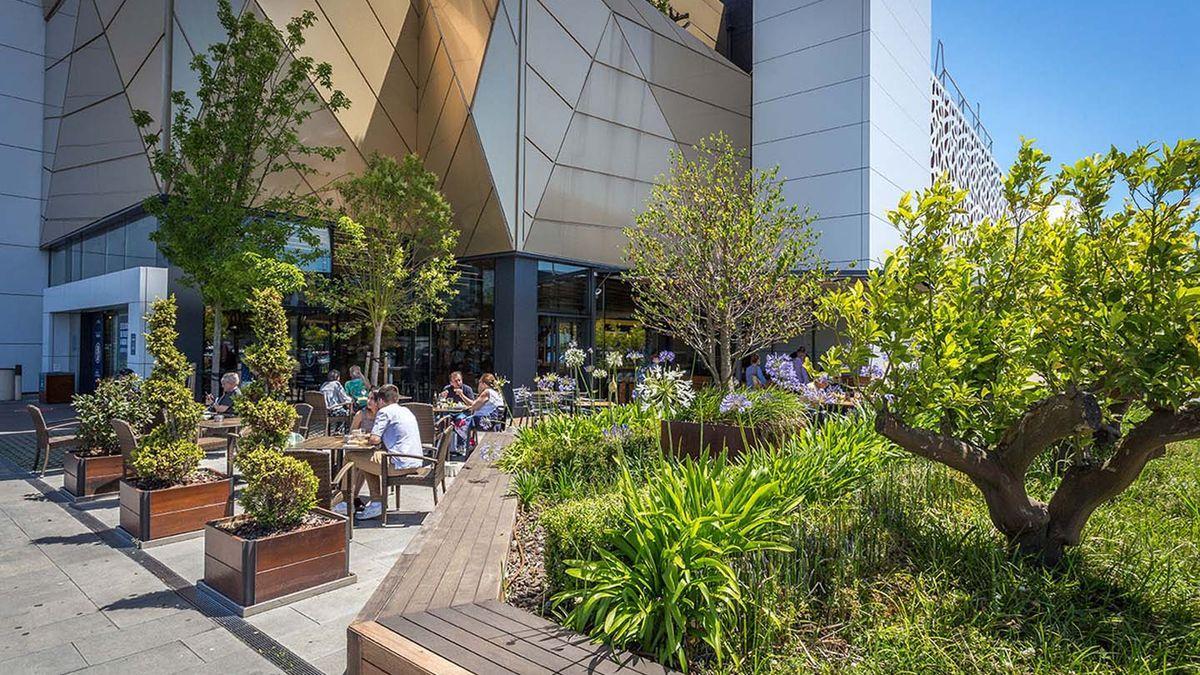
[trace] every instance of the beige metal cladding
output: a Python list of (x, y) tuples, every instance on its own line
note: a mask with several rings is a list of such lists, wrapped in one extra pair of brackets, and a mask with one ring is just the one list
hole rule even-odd
[[(325, 191), (334, 180), (360, 169), (371, 152), (398, 156), (415, 151), (440, 178), (462, 233), (460, 254), (519, 250), (599, 262), (620, 262), (622, 233), (644, 201), (653, 179), (668, 168), (671, 150), (684, 150), (705, 134), (722, 129), (744, 147), (750, 142), (750, 78), (711, 49), (720, 25), (719, 0), (679, 0), (676, 9), (690, 15), (681, 27), (641, 0), (251, 0), (243, 7), (279, 24), (308, 9), (319, 17), (300, 54), (333, 65), (335, 85), (353, 101), (349, 110), (316, 112), (301, 130), (306, 142), (344, 146), (336, 162), (315, 164), (315, 176), (279, 176), (273, 190)], [(47, 84), (63, 90), (47, 107), (47, 200), (43, 240), (53, 239), (157, 191), (128, 111), (141, 108), (155, 115), (161, 101), (161, 0), (65, 0), (48, 23)], [(221, 35), (211, 3), (176, 3), (175, 87), (195, 91), (186, 61)], [(73, 37), (51, 56), (50, 32)]]

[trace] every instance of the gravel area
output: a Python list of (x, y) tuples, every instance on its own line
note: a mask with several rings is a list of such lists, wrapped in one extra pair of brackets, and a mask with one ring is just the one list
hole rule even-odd
[(547, 581), (544, 565), (545, 533), (538, 520), (537, 510), (521, 508), (518, 514), (513, 538), (508, 556), (506, 597), (509, 604), (543, 616), (548, 608)]

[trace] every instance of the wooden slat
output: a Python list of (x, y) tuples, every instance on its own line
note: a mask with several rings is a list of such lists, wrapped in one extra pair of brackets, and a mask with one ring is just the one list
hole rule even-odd
[(549, 659), (533, 659), (508, 645), (498, 644), (468, 630), (445, 621), (428, 612), (422, 612), (404, 616), (411, 622), (433, 633), (514, 673), (520, 673), (524, 675), (547, 675), (571, 664), (567, 660), (553, 662)]
[[(519, 655), (532, 663), (544, 665), (557, 673), (569, 673), (578, 670), (574, 667), (578, 659), (565, 651), (565, 646), (549, 645), (527, 639), (523, 636), (512, 634), (492, 624), (480, 620), (457, 608), (446, 608), (439, 610), (431, 610), (427, 613), (474, 635), (495, 645), (499, 648)], [(533, 632), (535, 638), (542, 633)]]
[[(503, 579), (504, 566), (506, 562), (516, 516), (517, 500), (513, 497), (503, 497), (500, 503), (500, 515), (497, 528), (493, 536), (487, 559), (485, 560), (476, 589), (475, 597), (476, 601), (485, 600), (499, 600)], [(502, 474), (506, 493), (510, 478), (506, 475)]]
[(418, 644), (375, 622), (360, 622), (350, 626), (351, 643), (349, 651), (351, 672), (356, 666), (360, 673), (371, 672), (363, 664), (393, 675), (400, 673), (437, 673), (443, 675), (470, 675), (470, 672), (450, 662)]
[(442, 658), (472, 673), (523, 673), (523, 671), (514, 671), (496, 662), (424, 628), (412, 622), (406, 616), (388, 616), (380, 619), (378, 623), (394, 631), (403, 637), (419, 645)]
[[(517, 610), (533, 621), (526, 622), (516, 621), (512, 617), (492, 611), (482, 603), (452, 608), (483, 623), (505, 630), (515, 640), (522, 641), (574, 663), (591, 663), (593, 672), (614, 675), (631, 673), (614, 660), (614, 653), (608, 648), (592, 643), (584, 636), (530, 614)], [(542, 625), (532, 627), (526, 624), (537, 622)]]
[(462, 539), (458, 541), (447, 565), (442, 574), (442, 578), (430, 598), (429, 607), (442, 607), (452, 605), (461, 585), (469, 586), (473, 595), (478, 583), (478, 574), (473, 578), (466, 577), (465, 572), (474, 556), (486, 553), (486, 547), (482, 551), (476, 550), (481, 541), (486, 544), (486, 537), (494, 531), (496, 514), (494, 504), (498, 497), (496, 493), (500, 482), (492, 478), (486, 483), (474, 506), (470, 520), (463, 534)]

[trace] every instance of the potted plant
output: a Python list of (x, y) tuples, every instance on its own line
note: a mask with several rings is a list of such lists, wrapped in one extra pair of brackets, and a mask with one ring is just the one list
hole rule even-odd
[(73, 396), (73, 403), (79, 418), (79, 446), (64, 455), (64, 490), (76, 501), (119, 491), (119, 481), (126, 475), (127, 467), (111, 423), (114, 419), (126, 420), (134, 429), (145, 429), (151, 417), (151, 411), (141, 393), (142, 379), (133, 374), (100, 381), (94, 393)]
[(316, 508), (318, 481), (308, 463), (282, 454), (297, 413), (280, 397), (296, 364), (290, 359), (288, 331), (280, 291), (270, 288), (253, 291), (250, 301), (251, 323), (256, 343), (246, 351), (245, 361), (254, 377), (235, 405), (248, 430), (239, 443), (237, 464), (247, 482), (239, 498), (243, 514), (211, 521), (205, 527), (205, 573), (202, 588), (242, 617), (355, 581), (349, 570), (349, 519), (326, 509)]
[(134, 476), (120, 481), (120, 528), (140, 546), (147, 542), (200, 533), (206, 521), (231, 514), (233, 481), (222, 473), (198, 467), (205, 454), (197, 443), (197, 425), (203, 413), (203, 406), (195, 402), (186, 384), (189, 364), (174, 344), (178, 334), (175, 328), (176, 306), (174, 296), (154, 301), (147, 318), (146, 349), (156, 360), (155, 368), (143, 384), (141, 392), (147, 406), (157, 417), (156, 424), (139, 442), (132, 455), (131, 468)]
[(756, 389), (728, 389), (706, 388), (698, 390), (686, 406), (676, 408), (672, 414), (665, 415), (661, 424), (660, 443), (663, 452), (696, 458), (702, 455), (715, 455), (725, 452), (732, 456), (736, 456), (763, 442), (778, 442), (790, 433), (803, 427), (808, 422), (809, 408), (802, 398), (785, 389), (772, 387)]

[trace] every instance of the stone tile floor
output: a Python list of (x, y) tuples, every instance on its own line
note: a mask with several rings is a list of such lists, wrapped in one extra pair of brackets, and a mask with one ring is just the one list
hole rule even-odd
[[(112, 531), (119, 521), (116, 495), (73, 507), (61, 497), (62, 472), (56, 469), (39, 479), (26, 471), (33, 459), (33, 440), (23, 403), (0, 405), (0, 587), (0, 673), (56, 673), (79, 672), (147, 673), (177, 672), (194, 673), (344, 673), (346, 629), (433, 507), (429, 490), (406, 487), (386, 529), (377, 521), (357, 524), (351, 547), (351, 569), (358, 577), (356, 584), (241, 620), (226, 614), (196, 595), (193, 584), (203, 578), (203, 538), (138, 550), (122, 543)], [(69, 406), (48, 413), (51, 422), (71, 416)], [(207, 466), (223, 469), (224, 455), (206, 459)], [(501, 445), (508, 439), (503, 435), (484, 443)]]

